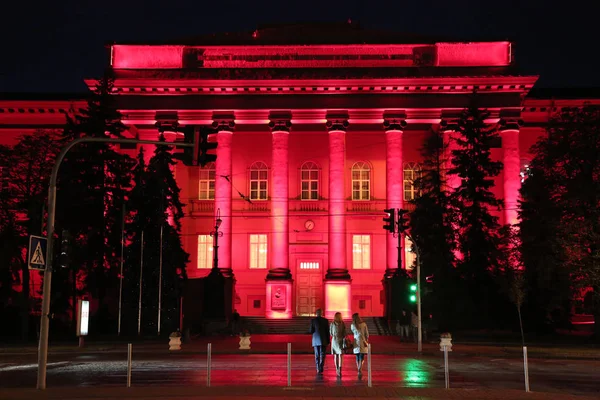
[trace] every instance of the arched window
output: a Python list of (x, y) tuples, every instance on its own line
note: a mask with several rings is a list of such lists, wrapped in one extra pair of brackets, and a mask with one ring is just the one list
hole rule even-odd
[(199, 200), (214, 200), (215, 196), (215, 165), (212, 161), (205, 166), (199, 170)]
[(419, 191), (415, 187), (415, 180), (420, 177), (421, 169), (418, 163), (405, 163), (404, 166), (403, 176), (404, 198), (405, 201), (409, 201), (413, 200), (419, 196)]
[(317, 165), (313, 162), (308, 161), (301, 165), (301, 200), (318, 200), (319, 196), (319, 169)]
[(262, 162), (256, 162), (251, 165), (250, 170), (250, 200), (268, 200), (268, 168), (266, 164)]
[(362, 161), (360, 162), (356, 162), (352, 167), (352, 200), (370, 200), (370, 175), (371, 169), (368, 163)]

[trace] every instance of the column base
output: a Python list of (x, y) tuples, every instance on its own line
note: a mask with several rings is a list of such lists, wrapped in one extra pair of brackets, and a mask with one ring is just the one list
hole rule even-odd
[[(224, 277), (227, 278), (234, 278), (233, 270), (230, 268), (218, 268), (218, 272)], [(213, 272), (213, 271), (211, 271), (211, 275)], [(214, 270), (214, 268), (212, 269)]]
[(266, 317), (270, 319), (288, 319), (292, 318), (292, 285), (293, 281), (291, 279), (287, 280), (280, 279), (272, 280), (267, 279), (266, 284)]
[(328, 280), (326, 279), (324, 283), (325, 291), (325, 317), (332, 320), (336, 312), (341, 312), (343, 319), (350, 319), (352, 315), (352, 310), (351, 283), (351, 279), (343, 280)]
[(274, 280), (283, 280), (287, 281), (292, 280), (292, 276), (290, 271), (289, 268), (276, 268), (269, 270), (269, 271), (266, 277), (267, 281)]
[(344, 280), (351, 281), (351, 277), (348, 270), (346, 269), (338, 268), (334, 268), (336, 269), (328, 269), (326, 273), (325, 280)]

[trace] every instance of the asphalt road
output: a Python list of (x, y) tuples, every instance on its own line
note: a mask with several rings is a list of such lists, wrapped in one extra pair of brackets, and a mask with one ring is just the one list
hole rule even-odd
[[(73, 387), (126, 386), (126, 355), (118, 353), (88, 353), (66, 354), (51, 354), (48, 360), (47, 387)], [(207, 382), (206, 355), (159, 352), (134, 354), (132, 373), (132, 386), (166, 386), (189, 385), (205, 386)], [(529, 359), (530, 389), (537, 392), (554, 392), (600, 396), (600, 361), (585, 360)], [(520, 390), (524, 388), (523, 367), (522, 360), (515, 358), (454, 357), (450, 352), (450, 384), (451, 388), (476, 389), (511, 389)], [(262, 385), (285, 386), (287, 382), (286, 355), (212, 355), (211, 386), (246, 385)], [(425, 356), (421, 357), (380, 355), (372, 355), (372, 386), (395, 387), (430, 388), (444, 387), (444, 368), (443, 357)], [(327, 360), (325, 373), (321, 376), (315, 373), (313, 356), (304, 354), (292, 355), (292, 385), (297, 387), (342, 386), (367, 386), (366, 363), (364, 375), (358, 378), (352, 354), (345, 356), (342, 379), (336, 377), (331, 356)], [(0, 355), (0, 388), (35, 387), (37, 374), (37, 358), (34, 354), (14, 355)]]

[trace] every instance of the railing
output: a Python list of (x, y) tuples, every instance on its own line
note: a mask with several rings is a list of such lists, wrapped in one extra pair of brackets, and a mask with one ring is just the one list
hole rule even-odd
[(328, 209), (328, 200), (298, 200), (294, 199), (289, 201), (289, 210), (296, 212), (326, 212)]
[[(386, 200), (378, 200), (360, 201), (346, 200), (346, 211), (350, 213), (382, 213), (387, 206)], [(289, 212), (305, 212), (316, 213), (328, 211), (328, 200), (321, 200), (311, 201), (294, 199), (289, 201)], [(257, 200), (249, 202), (241, 199), (236, 199), (232, 200), (232, 211), (265, 212), (269, 212), (271, 208), (271, 201), (259, 201)], [(190, 211), (192, 215), (203, 214), (214, 214), (215, 200), (205, 200), (191, 199), (187, 201), (190, 206)], [(415, 209), (414, 205), (404, 201), (404, 208), (411, 212)]]

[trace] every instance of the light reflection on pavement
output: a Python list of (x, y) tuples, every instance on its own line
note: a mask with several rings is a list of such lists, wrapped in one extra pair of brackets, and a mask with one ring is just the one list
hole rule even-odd
[[(51, 355), (48, 365), (48, 387), (67, 387), (120, 386), (126, 383), (126, 360), (123, 354), (116, 353), (95, 354)], [(282, 354), (221, 355), (213, 354), (212, 359), (211, 386), (225, 386), (262, 385), (283, 387), (287, 385), (287, 356)], [(148, 354), (138, 353), (133, 360), (132, 382), (133, 386), (171, 386), (192, 385), (205, 386), (207, 381), (206, 356), (202, 354), (180, 354), (174, 353)], [(474, 357), (450, 357), (450, 383), (452, 388), (475, 389), (489, 388), (523, 390), (523, 367), (520, 359), (506, 359)], [(530, 360), (530, 378), (532, 390), (581, 394), (600, 394), (600, 384), (598, 377), (600, 363), (596, 361), (558, 360)], [(443, 358), (428, 356), (419, 357), (379, 355), (373, 357), (372, 379), (375, 387), (440, 388), (444, 386)], [(362, 376), (358, 376), (353, 354), (344, 356), (343, 376), (337, 378), (331, 357), (327, 358), (324, 375), (316, 374), (313, 356), (306, 354), (292, 355), (292, 385), (297, 388), (322, 387), (367, 387), (367, 364)], [(35, 358), (22, 356), (0, 363), (0, 387), (35, 387), (37, 368)]]

